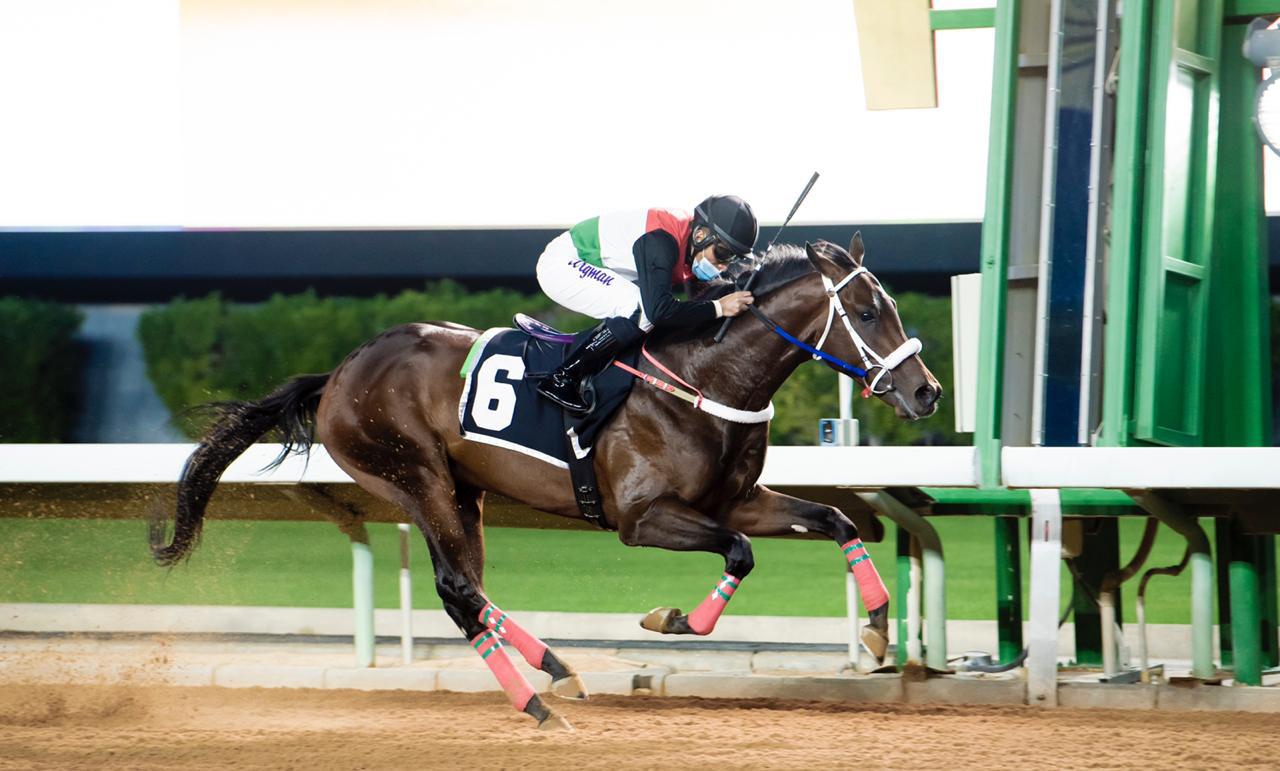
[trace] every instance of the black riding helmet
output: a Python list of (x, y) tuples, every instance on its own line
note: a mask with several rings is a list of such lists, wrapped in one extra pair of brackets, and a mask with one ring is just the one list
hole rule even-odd
[(759, 231), (757, 220), (749, 204), (736, 195), (710, 196), (695, 208), (692, 225), (695, 230), (700, 226), (707, 228), (709, 235), (700, 241), (691, 241), (692, 252), (696, 253), (711, 244), (718, 242), (735, 256), (744, 256), (753, 250)]

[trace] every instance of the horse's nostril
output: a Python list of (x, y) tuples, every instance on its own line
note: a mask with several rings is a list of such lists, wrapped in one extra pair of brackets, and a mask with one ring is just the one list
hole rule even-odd
[(940, 389), (930, 384), (925, 384), (918, 388), (915, 395), (919, 404), (926, 409), (930, 407), (936, 402), (940, 395)]

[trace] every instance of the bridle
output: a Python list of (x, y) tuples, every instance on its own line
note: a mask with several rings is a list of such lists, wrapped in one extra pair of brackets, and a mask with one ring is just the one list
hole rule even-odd
[[(916, 337), (909, 338), (886, 357), (881, 357), (865, 342), (855, 329), (838, 293), (855, 278), (870, 271), (860, 265), (838, 282), (834, 282), (825, 275), (820, 275), (829, 301), (826, 324), (816, 346), (812, 346), (788, 333), (755, 305), (748, 306), (749, 310), (771, 330), (792, 344), (810, 353), (815, 360), (824, 360), (863, 380), (866, 385), (866, 393), (881, 395), (894, 390), (891, 372), (910, 357), (922, 352), (922, 342)], [(829, 335), (837, 316), (840, 318), (863, 363), (863, 367), (858, 367), (821, 350)]]

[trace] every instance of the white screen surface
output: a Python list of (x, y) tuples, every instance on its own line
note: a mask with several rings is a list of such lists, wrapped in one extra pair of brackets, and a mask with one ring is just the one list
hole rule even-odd
[(494, 0), (53, 0), (0, 5), (0, 70), (24, 76), (6, 79), (13, 119), (0, 124), (0, 227), (99, 227), (302, 228), (562, 226), (602, 211), (650, 206), (690, 207), (710, 193), (732, 192), (749, 200), (765, 222), (780, 222), (813, 170), (823, 174), (795, 221), (852, 223), (981, 219), (984, 194), (992, 48), (991, 30), (952, 31), (938, 34), (939, 109), (872, 113), (864, 109), (852, 4), (846, 0), (650, 0), (509, 2)]

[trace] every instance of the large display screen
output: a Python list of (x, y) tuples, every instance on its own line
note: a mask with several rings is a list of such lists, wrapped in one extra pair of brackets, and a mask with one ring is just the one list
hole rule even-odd
[(868, 113), (864, 108), (853, 6), (848, 0), (533, 0), (51, 0), (6, 4), (0, 12), (0, 70), (7, 74), (6, 119), (0, 123), (0, 228), (307, 228), (560, 226), (604, 210), (662, 205), (690, 208), (706, 194), (731, 191), (752, 201), (763, 221), (780, 221), (814, 169), (823, 175), (795, 221), (849, 223), (981, 219), (984, 193), (992, 56), (991, 30), (955, 31), (937, 35), (939, 109)]

